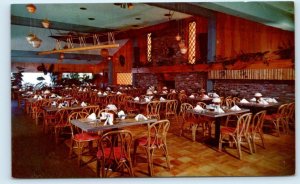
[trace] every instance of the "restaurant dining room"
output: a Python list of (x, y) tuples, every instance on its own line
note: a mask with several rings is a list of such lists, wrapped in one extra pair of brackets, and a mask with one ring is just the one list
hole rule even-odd
[(296, 172), (295, 79), (295, 17), (293, 1), (237, 1), (146, 2), (83, 2), (77, 3), (70, 1), (53, 2), (32, 2), (10, 4), (10, 72), (11, 130), (10, 177), (17, 181), (21, 179), (91, 179), (98, 182), (107, 181), (100, 178), (146, 178), (186, 179), (196, 177), (202, 178), (235, 176), (260, 177), (277, 176), (275, 181), (294, 180)]

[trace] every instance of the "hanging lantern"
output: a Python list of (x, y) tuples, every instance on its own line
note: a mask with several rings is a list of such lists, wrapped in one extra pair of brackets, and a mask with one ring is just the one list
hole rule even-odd
[(100, 54), (103, 58), (107, 58), (109, 56), (109, 52), (108, 49), (104, 49), (106, 48), (102, 49), (101, 48)]
[(50, 21), (46, 19), (45, 19), (41, 22), (43, 27), (45, 28), (49, 28), (50, 26)]
[(41, 44), (42, 40), (41, 40), (37, 37), (35, 36), (31, 41), (31, 45), (35, 48), (39, 48)]
[(179, 41), (181, 40), (181, 35), (180, 37), (179, 32), (175, 37), (176, 40)]
[(35, 37), (35, 35), (31, 33), (30, 34), (29, 33), (27, 37), (26, 35), (26, 39), (30, 45), (31, 43), (31, 42)]
[(62, 59), (60, 60), (64, 59), (64, 53), (60, 53), (59, 55), (59, 59)]
[(184, 40), (181, 40), (178, 45), (179, 45), (179, 48), (181, 48), (185, 47), (185, 43)]
[(182, 54), (186, 54), (188, 49), (187, 48), (185, 45), (184, 47), (180, 48), (181, 55)]
[(32, 4), (28, 4), (27, 6), (26, 4), (26, 8), (29, 13), (35, 13), (36, 9), (36, 6)]

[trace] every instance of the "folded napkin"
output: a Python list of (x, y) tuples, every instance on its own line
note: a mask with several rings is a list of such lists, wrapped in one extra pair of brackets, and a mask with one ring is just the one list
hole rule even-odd
[(266, 101), (270, 103), (278, 103), (276, 99), (274, 98), (268, 98)]
[(125, 119), (125, 115), (126, 116), (123, 110), (120, 110), (117, 114), (119, 118), (124, 119)]
[(171, 93), (176, 93), (176, 90), (172, 90)]
[(196, 105), (196, 108), (195, 106), (194, 111), (199, 112), (203, 111), (204, 110), (200, 105)]
[(217, 106), (214, 111), (215, 112), (220, 113), (224, 113), (224, 111), (218, 106)]
[(101, 91), (100, 91), (96, 94), (101, 95), (102, 95)]
[(56, 100), (55, 102), (54, 100), (51, 104), (52, 106), (56, 106), (57, 104)]
[(250, 99), (251, 102), (256, 102), (256, 98), (251, 98), (253, 99)]
[(135, 97), (134, 100), (135, 101), (139, 101), (140, 100), (139, 97)]
[(247, 101), (247, 100), (243, 98), (240, 102), (241, 103), (249, 103), (249, 101)]
[(138, 114), (135, 118), (136, 121), (147, 120), (149, 120), (142, 114)]
[(155, 90), (152, 92), (155, 94), (158, 92)]
[(146, 94), (148, 95), (152, 95), (153, 93), (153, 92), (149, 90), (148, 89)]
[(118, 95), (122, 94), (122, 93), (118, 91), (116, 94)]
[(167, 91), (163, 91), (163, 94), (167, 94), (169, 92)]
[(218, 98), (219, 96), (219, 95), (215, 93), (214, 92), (212, 96), (215, 98)]
[(236, 111), (242, 110), (236, 105), (235, 104), (232, 108), (231, 106), (231, 110)]
[(97, 114), (93, 113), (91, 114), (86, 118), (92, 120), (96, 120), (96, 115)]
[(161, 89), (166, 90), (168, 88), (165, 86)]
[(104, 91), (103, 96), (107, 96), (107, 93), (105, 92)]
[(205, 95), (201, 98), (208, 99), (210, 97), (207, 95)]
[(84, 102), (82, 102), (81, 105), (81, 107), (86, 107), (88, 105)]
[(262, 99), (259, 101), (259, 104), (266, 105), (270, 104), (266, 101)]
[(55, 98), (56, 96), (57, 95), (53, 94), (49, 97)]
[(109, 110), (116, 111), (117, 109), (116, 105), (112, 104), (108, 104), (106, 108)]
[(56, 98), (61, 99), (62, 97), (58, 95), (57, 94)]
[(189, 98), (195, 98), (195, 96), (194, 95), (190, 95)]
[(113, 125), (113, 116), (115, 116), (111, 113), (106, 113), (107, 118), (105, 122), (104, 121), (104, 126), (107, 125)]
[(49, 94), (51, 92), (49, 90), (45, 90), (44, 93), (45, 94)]
[(149, 98), (145, 97), (144, 100), (145, 98), (145, 102), (150, 102), (151, 100)]
[(94, 89), (95, 93), (97, 90), (98, 89)]
[(118, 88), (121, 90), (124, 88), (122, 87)]
[(106, 90), (109, 91), (112, 89), (109, 87), (107, 87)]
[(58, 106), (58, 108), (62, 108), (63, 106), (63, 104), (61, 102)]
[(273, 103), (278, 103), (278, 102), (274, 97), (273, 99)]
[(38, 96), (37, 100), (41, 100), (44, 99), (40, 96)]
[(166, 100), (162, 97), (160, 97), (160, 101), (164, 101)]
[(82, 88), (81, 88), (77, 91), (81, 92), (82, 90)]
[(34, 95), (33, 99), (37, 99), (39, 97), (36, 95)]

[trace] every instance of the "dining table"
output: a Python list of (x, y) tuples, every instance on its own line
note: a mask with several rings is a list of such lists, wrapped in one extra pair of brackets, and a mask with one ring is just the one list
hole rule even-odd
[(250, 111), (254, 114), (262, 110), (266, 110), (267, 112), (267, 114), (271, 114), (276, 112), (278, 107), (283, 104), (278, 102), (276, 103), (272, 102), (268, 102), (268, 104), (265, 104), (253, 102), (245, 103), (237, 102), (236, 104), (240, 107), (250, 109)]
[(88, 119), (89, 118), (86, 118), (82, 119), (77, 119), (71, 120), (71, 124), (75, 125), (76, 126), (84, 131), (89, 132), (97, 132), (105, 130), (118, 129), (130, 126), (133, 126), (146, 124), (153, 123), (157, 121), (157, 119), (137, 120), (134, 118), (129, 118), (121, 119), (117, 118), (114, 120), (112, 125), (105, 125), (105, 120), (98, 119), (94, 120)]
[(206, 109), (202, 110), (203, 111), (198, 111), (192, 110), (192, 113), (196, 115), (204, 116), (212, 118), (216, 119), (215, 120), (215, 134), (214, 138), (210, 137), (209, 142), (212, 146), (217, 146), (219, 142), (221, 125), (222, 119), (224, 117), (232, 115), (236, 115), (244, 113), (250, 112), (250, 109), (244, 109), (242, 108), (239, 110), (223, 109), (224, 112), (217, 112)]

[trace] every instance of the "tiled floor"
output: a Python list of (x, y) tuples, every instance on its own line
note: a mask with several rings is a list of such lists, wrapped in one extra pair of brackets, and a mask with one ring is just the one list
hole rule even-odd
[[(166, 169), (166, 163), (163, 157), (155, 156), (154, 163), (154, 177), (161, 177), (203, 176), (280, 176), (293, 175), (295, 172), (295, 136), (293, 132), (291, 134), (278, 137), (266, 134), (265, 138), (266, 150), (257, 145), (257, 153), (250, 155), (244, 147), (242, 160), (237, 159), (237, 153), (236, 149), (225, 147), (226, 149), (222, 152), (218, 152), (216, 148), (208, 146), (198, 137), (196, 142), (191, 142), (191, 134), (187, 133), (183, 137), (178, 136), (180, 127), (178, 121), (171, 121), (171, 126), (168, 135), (167, 140), (171, 166), (171, 171)], [(19, 110), (12, 106), (12, 133), (13, 137), (12, 158), (12, 169), (14, 177), (37, 178), (49, 177), (53, 178), (84, 177), (95, 177), (95, 162), (89, 163), (79, 168), (77, 167), (75, 158), (71, 160), (67, 159), (68, 147), (68, 140), (56, 146), (51, 136), (43, 134), (41, 125), (37, 126)], [(147, 164), (143, 150), (139, 150), (139, 155), (137, 158), (137, 163), (134, 167), (135, 177), (148, 177)], [(30, 158), (35, 161), (27, 163), (26, 159), (19, 158), (19, 150), (22, 150), (23, 155), (29, 155), (32, 150), (28, 145), (35, 144), (36, 150), (41, 151), (41, 154), (45, 154), (45, 160), (35, 153), (36, 157)], [(132, 131), (135, 137), (146, 131), (146, 126), (136, 126), (127, 128)], [(61, 171), (58, 175), (55, 170), (64, 170), (65, 167), (70, 167), (70, 175)], [(25, 143), (28, 136), (32, 137), (36, 142)], [(92, 157), (83, 157), (84, 162), (89, 162)], [(18, 172), (22, 168), (26, 169), (26, 174)], [(118, 172), (113, 175), (119, 177)], [(54, 163), (56, 168), (51, 168)], [(26, 122), (26, 126), (21, 124)], [(22, 141), (18, 140), (22, 137)], [(46, 148), (44, 144), (48, 144)], [(156, 152), (158, 156), (160, 152)]]

